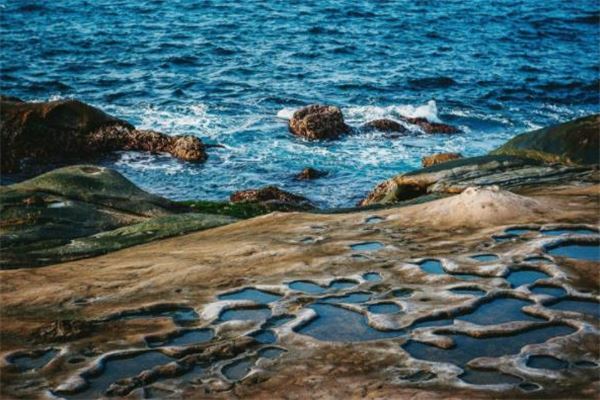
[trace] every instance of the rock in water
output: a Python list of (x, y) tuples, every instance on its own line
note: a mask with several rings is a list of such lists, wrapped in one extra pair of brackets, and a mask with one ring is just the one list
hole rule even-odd
[(326, 176), (328, 173), (324, 171), (319, 170), (309, 167), (303, 170), (295, 176), (296, 179), (301, 180), (310, 180), (317, 179), (321, 177)]
[(306, 210), (314, 208), (311, 202), (307, 198), (284, 191), (274, 186), (269, 186), (258, 189), (250, 189), (233, 193), (230, 197), (230, 201), (233, 203), (245, 202), (254, 203), (258, 203), (267, 206), (272, 206), (274, 210)]
[(592, 164), (599, 164), (600, 160), (600, 113), (571, 121), (518, 135), (491, 153), (498, 155), (513, 155), (537, 159), (546, 162), (561, 162), (587, 165)]
[(389, 119), (378, 119), (376, 120), (370, 121), (362, 126), (362, 130), (367, 131), (377, 130), (383, 132), (393, 132), (402, 133), (408, 131), (403, 125), (396, 121)]
[(117, 150), (135, 150), (157, 152), (166, 152), (187, 161), (205, 161), (206, 155), (202, 141), (192, 136), (169, 136), (157, 132), (137, 130), (127, 122), (111, 116), (98, 109), (77, 100), (62, 100), (46, 102), (23, 102), (3, 95), (0, 99), (0, 122), (1, 166), (2, 172), (10, 172), (18, 170), (21, 160), (28, 159), (40, 163), (57, 161), (62, 162), (90, 157)]
[(342, 112), (338, 107), (322, 105), (310, 105), (295, 111), (289, 122), (289, 129), (291, 133), (311, 140), (330, 139), (336, 139), (340, 136), (350, 132), (350, 127), (345, 124)]
[(423, 157), (421, 161), (423, 167), (428, 167), (439, 164), (449, 161), (462, 158), (462, 155), (458, 153), (440, 153), (434, 154), (429, 156)]
[(415, 125), (419, 126), (425, 133), (432, 133), (449, 134), (458, 133), (461, 131), (459, 129), (453, 126), (446, 124), (441, 123), (431, 122), (425, 118), (419, 117), (414, 118), (412, 117), (403, 117), (402, 119), (406, 122)]

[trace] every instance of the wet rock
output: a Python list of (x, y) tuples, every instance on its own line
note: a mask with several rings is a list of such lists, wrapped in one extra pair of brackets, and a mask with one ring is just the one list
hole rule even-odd
[(521, 134), (515, 137), (491, 153), (497, 155), (509, 155), (525, 157), (536, 159), (546, 162), (558, 162), (587, 165), (592, 164), (598, 164), (600, 160), (600, 114), (596, 114), (574, 120), (564, 123)]
[(425, 133), (440, 134), (449, 134), (458, 133), (461, 131), (459, 129), (453, 126), (447, 124), (441, 123), (431, 122), (425, 118), (419, 117), (403, 117), (402, 119), (407, 123), (419, 126)]
[(169, 153), (186, 161), (205, 161), (206, 155), (202, 142), (197, 138), (190, 136), (169, 136), (157, 132), (137, 130), (127, 122), (111, 116), (98, 109), (77, 100), (62, 100), (46, 102), (23, 102), (13, 98), (2, 97), (0, 104), (1, 167), (3, 172), (17, 171), (21, 162), (26, 159), (39, 163), (59, 161), (64, 162), (100, 155), (108, 152), (120, 150), (132, 150)]
[(311, 180), (326, 176), (328, 173), (324, 171), (319, 170), (309, 167), (303, 170), (298, 174), (294, 177), (298, 180)]
[(307, 198), (284, 191), (274, 186), (269, 186), (258, 189), (252, 189), (235, 192), (230, 197), (230, 202), (235, 203), (245, 202), (252, 203), (258, 203), (267, 206), (271, 206), (275, 210), (287, 209), (290, 210), (306, 210), (314, 208), (311, 202)]
[(315, 104), (307, 106), (296, 111), (289, 121), (289, 129), (292, 134), (312, 140), (329, 139), (337, 139), (342, 135), (350, 132), (350, 127), (345, 124), (342, 112), (338, 107)]
[(396, 121), (389, 119), (378, 119), (369, 122), (363, 125), (362, 129), (366, 131), (378, 130), (379, 131), (388, 133), (391, 132), (403, 133), (408, 130), (401, 124)]
[(423, 157), (421, 161), (423, 167), (428, 167), (439, 164), (449, 161), (462, 158), (462, 155), (458, 153), (440, 153), (429, 156)]
[(390, 204), (431, 194), (453, 194), (460, 193), (470, 186), (489, 186), (496, 185), (502, 188), (520, 188), (544, 184), (559, 184), (565, 182), (598, 182), (600, 178), (596, 169), (589, 167), (583, 167), (559, 165), (545, 165), (536, 160), (510, 156), (502, 156), (494, 155), (459, 159), (398, 175), (377, 185), (358, 205), (363, 206), (375, 204)]
[(100, 167), (84, 165), (61, 168), (17, 184), (0, 187), (0, 239), (2, 243), (3, 256), (0, 260), (0, 269), (42, 265), (104, 253), (155, 239), (212, 227), (235, 221), (232, 217), (199, 213), (181, 213), (192, 210), (167, 200), (143, 191), (115, 171)]

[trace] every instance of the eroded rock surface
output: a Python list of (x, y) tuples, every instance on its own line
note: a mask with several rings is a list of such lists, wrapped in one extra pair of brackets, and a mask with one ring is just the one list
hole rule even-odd
[[(383, 210), (332, 215), (293, 213), (279, 213), (137, 247), (99, 257), (35, 269), (0, 271), (2, 382), (2, 397), (39, 397), (50, 394), (69, 399), (104, 394), (135, 397), (210, 398), (303, 398), (309, 389), (312, 395), (328, 398), (352, 397), (391, 398), (495, 398), (562, 397), (593, 398), (598, 396), (600, 322), (594, 308), (600, 302), (598, 261), (580, 257), (572, 245), (600, 249), (599, 226), (589, 224), (599, 213), (598, 185), (580, 185), (528, 189), (527, 196), (491, 189), (470, 189), (463, 194), (419, 205)], [(39, 336), (39, 331), (68, 332), (78, 324), (55, 323), (67, 320), (86, 321), (85, 336)], [(500, 243), (494, 237), (519, 230), (524, 232)], [(472, 210), (493, 207), (475, 220)], [(439, 268), (431, 271), (423, 266), (434, 259)], [(552, 249), (569, 247), (568, 251), (555, 256)], [(356, 244), (380, 243), (357, 250)], [(544, 286), (561, 290), (539, 293)], [(366, 221), (376, 215), (380, 220), (375, 224)]]
[(18, 170), (21, 162), (26, 159), (36, 163), (49, 162), (65, 162), (93, 157), (117, 150), (132, 150), (169, 153), (178, 158), (188, 161), (203, 161), (207, 158), (201, 140), (193, 136), (169, 136), (158, 132), (137, 130), (127, 122), (111, 116), (98, 109), (77, 100), (61, 100), (45, 102), (24, 102), (14, 98), (3, 96), (0, 103), (1, 170), (5, 173)]
[(371, 121), (363, 125), (362, 129), (366, 131), (377, 130), (383, 132), (389, 132), (402, 133), (407, 131), (407, 128), (398, 122), (390, 119), (380, 119)]

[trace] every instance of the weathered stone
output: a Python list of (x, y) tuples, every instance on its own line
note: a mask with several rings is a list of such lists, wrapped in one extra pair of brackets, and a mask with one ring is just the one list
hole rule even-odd
[(316, 104), (307, 106), (297, 110), (289, 121), (289, 129), (291, 133), (311, 140), (330, 139), (335, 139), (342, 135), (350, 132), (350, 127), (345, 124), (342, 112), (338, 107), (332, 106), (320, 105)]
[(402, 133), (408, 130), (401, 124), (396, 121), (389, 119), (377, 119), (369, 122), (363, 125), (362, 130), (366, 131), (377, 130), (383, 132), (393, 132)]
[(254, 203), (258, 203), (264, 205), (270, 205), (279, 209), (282, 207), (288, 209), (292, 209), (305, 210), (315, 208), (307, 198), (279, 189), (275, 186), (267, 186), (259, 189), (252, 189), (235, 192), (230, 197), (230, 201), (233, 203), (245, 202)]
[(296, 179), (301, 180), (310, 180), (317, 179), (319, 178), (327, 175), (327, 172), (308, 167), (303, 170), (295, 176)]
[(458, 153), (439, 153), (433, 155), (427, 156), (422, 158), (421, 162), (423, 167), (428, 167), (439, 164), (449, 161), (462, 158), (462, 155)]
[(1, 167), (3, 172), (11, 172), (19, 169), (20, 162), (26, 159), (39, 163), (48, 162), (67, 162), (118, 150), (134, 150), (156, 152), (166, 152), (187, 161), (204, 161), (206, 156), (202, 142), (197, 138), (190, 136), (169, 136), (157, 132), (136, 130), (131, 124), (111, 116), (98, 109), (76, 100), (64, 100), (36, 103), (16, 101), (19, 99), (3, 97), (0, 103), (0, 115)]
[(559, 162), (577, 164), (600, 164), (600, 113), (560, 124), (518, 135), (491, 153), (497, 155), (511, 155), (532, 158), (548, 162)]

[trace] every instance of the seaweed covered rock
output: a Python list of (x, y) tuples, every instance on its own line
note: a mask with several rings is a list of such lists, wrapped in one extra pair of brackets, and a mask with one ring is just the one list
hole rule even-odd
[(168, 200), (145, 192), (113, 170), (94, 166), (84, 165), (61, 168), (17, 184), (0, 187), (0, 240), (2, 244), (2, 257), (0, 261), (0, 268), (30, 267), (95, 255), (160, 238), (221, 225), (235, 221), (229, 216), (194, 213), (181, 213), (191, 210)]
[(424, 157), (423, 157), (421, 161), (423, 167), (428, 167), (439, 164), (449, 161), (462, 158), (462, 155), (458, 153), (439, 153)]
[(350, 127), (345, 124), (342, 112), (338, 107), (317, 104), (304, 107), (295, 112), (289, 122), (289, 129), (292, 134), (312, 140), (329, 139), (336, 139), (345, 134), (350, 132)]
[(491, 153), (495, 155), (511, 155), (532, 158), (547, 162), (558, 162), (587, 165), (600, 163), (600, 114), (588, 116), (567, 122), (518, 135)]
[(63, 100), (44, 102), (24, 102), (12, 97), (3, 96), (0, 100), (0, 122), (1, 168), (4, 173), (18, 170), (21, 161), (27, 159), (40, 163), (47, 162), (65, 162), (71, 160), (77, 160), (118, 150), (134, 150), (169, 153), (176, 157), (189, 161), (205, 161), (206, 155), (202, 141), (192, 136), (170, 136), (155, 132), (137, 130), (127, 122), (111, 116), (96, 108), (76, 100)]
[(239, 191), (231, 194), (230, 199), (231, 203), (257, 203), (267, 207), (273, 210), (307, 210), (315, 208), (310, 201), (306, 198), (280, 189), (275, 186), (267, 186), (262, 188)]

